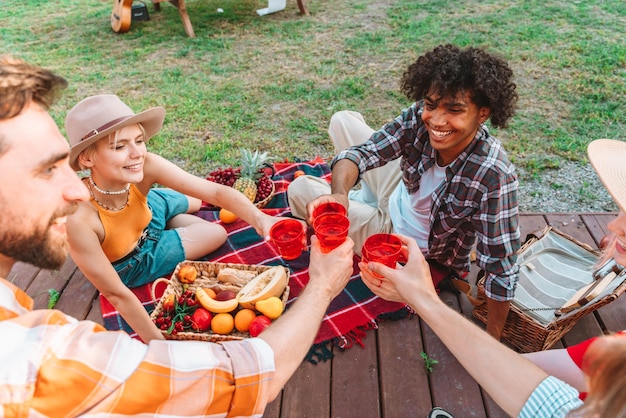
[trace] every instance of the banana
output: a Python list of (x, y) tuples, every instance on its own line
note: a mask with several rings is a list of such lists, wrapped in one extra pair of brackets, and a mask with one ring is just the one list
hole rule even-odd
[(275, 266), (261, 273), (247, 284), (238, 294), (239, 303), (245, 308), (253, 309), (257, 301), (266, 299), (273, 296), (279, 297), (283, 294), (288, 283), (288, 278), (285, 267)]
[(239, 305), (238, 296), (232, 299), (224, 301), (219, 301), (212, 299), (204, 289), (200, 287), (196, 289), (196, 299), (204, 308), (213, 313), (226, 313), (231, 312), (238, 308)]

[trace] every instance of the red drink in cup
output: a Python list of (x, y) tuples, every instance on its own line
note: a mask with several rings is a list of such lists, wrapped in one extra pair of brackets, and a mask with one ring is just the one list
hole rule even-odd
[(346, 208), (342, 205), (338, 203), (334, 202), (326, 202), (322, 203), (315, 207), (312, 214), (312, 219), (315, 220), (319, 216), (323, 214), (330, 213), (334, 213), (344, 215), (348, 214)]
[(304, 227), (301, 222), (294, 219), (285, 219), (274, 224), (270, 230), (270, 237), (273, 243), (276, 247), (278, 251), (285, 260), (292, 260), (298, 258), (304, 249), (306, 244), (305, 231)]
[(346, 215), (335, 213), (327, 213), (316, 217), (313, 224), (313, 228), (317, 237), (320, 242), (322, 252), (326, 253), (342, 244), (347, 239), (350, 223)]
[(396, 236), (392, 234), (381, 233), (379, 234), (375, 234), (367, 238), (362, 248), (362, 255), (363, 261), (368, 262), (372, 261), (381, 263), (394, 269), (401, 255), (402, 241)]

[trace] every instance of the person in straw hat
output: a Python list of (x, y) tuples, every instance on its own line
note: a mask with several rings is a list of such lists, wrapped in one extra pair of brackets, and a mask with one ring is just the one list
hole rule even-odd
[(290, 309), (256, 338), (216, 343), (197, 341), (155, 341), (145, 344), (123, 332), (108, 331), (92, 321), (80, 321), (58, 310), (34, 308), (35, 302), (14, 283), (26, 282), (17, 277), (6, 280), (17, 261), (48, 269), (60, 269), (68, 257), (66, 221), (81, 203), (90, 198), (87, 188), (69, 165), (70, 151), (68, 143), (47, 111), (66, 84), (66, 80), (50, 71), (11, 57), (0, 57), (0, 337), (3, 341), (0, 350), (0, 408), (3, 416), (42, 417), (115, 416), (188, 417), (262, 416), (267, 404), (277, 397), (312, 345), (328, 305), (348, 283), (353, 270), (353, 242), (349, 239), (330, 253), (323, 253), (316, 238), (312, 236), (310, 279)]
[[(623, 163), (626, 156), (626, 142), (609, 139), (599, 139), (590, 143), (588, 147), (588, 157), (599, 178), (620, 209), (618, 216), (606, 225), (610, 233), (604, 245), (603, 252), (598, 263), (598, 267), (612, 259), (620, 266), (626, 266), (626, 168)], [(588, 385), (588, 378), (583, 371), (584, 358), (592, 344), (599, 337), (595, 337), (566, 348), (523, 354), (528, 358), (547, 372), (567, 382), (579, 390), (581, 399), (586, 400)], [(615, 334), (619, 336), (626, 335), (624, 331)]]
[[(253, 226), (259, 235), (266, 237), (272, 225), (281, 219), (263, 213), (242, 194), (234, 189), (194, 176), (158, 155), (147, 151), (146, 144), (162, 127), (166, 111), (160, 106), (136, 114), (117, 95), (105, 94), (88, 97), (77, 104), (66, 115), (65, 126), (71, 147), (70, 166), (76, 170), (89, 170), (89, 175), (82, 179), (90, 194), (90, 200), (79, 204), (79, 210), (67, 220), (71, 255), (82, 272), (113, 305), (144, 342), (164, 338), (138, 299), (129, 289), (149, 283), (172, 272), (178, 263), (187, 259), (194, 260), (213, 252), (226, 241), (226, 233), (223, 227), (193, 215), (204, 201), (229, 210)], [(167, 188), (152, 188), (156, 183)]]
[[(550, 350), (544, 353), (544, 360), (551, 358), (555, 364), (544, 361), (541, 367), (497, 341), (483, 330), (444, 303), (436, 292), (431, 279), (429, 266), (414, 239), (400, 236), (406, 246), (407, 264), (394, 270), (377, 262), (360, 263), (363, 281), (372, 292), (385, 299), (409, 304), (429, 326), (470, 374), (510, 416), (532, 417), (557, 416), (611, 417), (626, 416), (626, 396), (623, 388), (626, 383), (626, 340), (621, 334), (602, 336), (587, 342), (580, 362), (580, 370), (571, 359), (569, 365), (559, 360), (566, 351)], [(620, 208), (620, 214), (607, 225), (614, 238), (605, 250), (606, 256), (613, 257), (618, 264), (626, 265), (626, 168), (623, 163), (626, 159), (626, 142), (603, 139), (594, 141), (588, 147), (589, 159), (600, 178)], [(577, 388), (581, 383), (589, 392), (583, 405)], [(384, 277), (377, 277), (372, 272)]]

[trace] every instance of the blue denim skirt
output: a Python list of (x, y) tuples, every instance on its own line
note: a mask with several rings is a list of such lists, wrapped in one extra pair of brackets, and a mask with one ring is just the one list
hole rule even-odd
[(174, 190), (157, 188), (149, 191), (147, 198), (147, 202), (152, 214), (152, 218), (135, 249), (125, 257), (112, 263), (123, 283), (130, 288), (137, 287), (151, 282), (172, 272), (178, 263), (185, 260), (185, 253), (179, 233), (174, 229), (165, 229), (168, 221), (175, 216), (184, 213), (188, 210), (188, 200), (185, 195)]

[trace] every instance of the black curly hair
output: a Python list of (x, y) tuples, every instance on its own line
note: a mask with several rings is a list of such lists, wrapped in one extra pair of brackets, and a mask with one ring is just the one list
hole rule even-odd
[(415, 101), (421, 101), (428, 93), (436, 93), (440, 96), (455, 96), (460, 92), (467, 92), (478, 107), (488, 107), (491, 112), (490, 117), (492, 126), (506, 128), (508, 120), (513, 116), (518, 97), (513, 79), (513, 72), (505, 61), (480, 49), (469, 47), (464, 49), (448, 44), (438, 46), (433, 50), (421, 56), (412, 64), (408, 68), (402, 78), (401, 89), (408, 98)]

